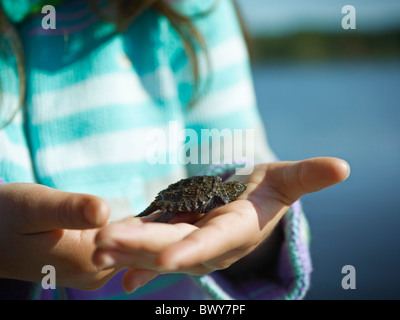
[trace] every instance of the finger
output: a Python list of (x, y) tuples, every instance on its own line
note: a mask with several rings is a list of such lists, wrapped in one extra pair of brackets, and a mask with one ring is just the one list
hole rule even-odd
[(130, 268), (124, 274), (122, 280), (122, 284), (123, 288), (127, 293), (131, 293), (135, 291), (139, 288), (143, 286), (155, 278), (159, 275), (159, 273), (155, 271), (146, 269), (142, 269)]
[[(124, 274), (122, 280), (122, 284), (123, 288), (127, 293), (131, 293), (135, 291), (149, 282), (161, 274), (158, 272), (153, 270), (145, 269), (129, 268)], [(207, 274), (214, 270), (205, 267), (200, 265), (188, 270), (179, 270), (179, 273), (184, 273), (194, 275), (202, 275)]]
[(15, 224), (18, 232), (26, 234), (42, 232), (60, 229), (86, 229), (99, 227), (105, 224), (109, 215), (109, 208), (106, 201), (99, 197), (93, 195), (72, 193), (66, 192), (35, 184), (20, 183), (5, 185), (0, 196), (7, 209), (15, 220)]
[(282, 197), (282, 201), (289, 206), (295, 201), (305, 194), (315, 192), (345, 180), (350, 175), (350, 168), (347, 162), (341, 159), (325, 157), (314, 158), (296, 162), (278, 162), (270, 164), (268, 168), (268, 178), (270, 178), (274, 188)]
[(157, 273), (184, 273), (194, 275), (201, 275), (206, 274), (221, 268), (218, 263), (202, 264), (192, 265), (189, 267), (184, 267), (173, 270), (165, 270), (157, 264), (158, 258), (158, 254), (146, 253), (141, 252), (135, 253), (127, 253), (114, 250), (108, 250), (104, 251), (101, 249), (97, 249), (94, 255), (93, 261), (94, 261), (100, 271), (118, 268), (118, 269), (130, 267), (136, 270), (150, 270)]
[(110, 250), (96, 249), (93, 255), (92, 261), (98, 266), (98, 270), (102, 270), (109, 269), (117, 267), (130, 267), (150, 269), (154, 270), (158, 270), (155, 262), (156, 260), (156, 253), (136, 252), (123, 252), (116, 250)]
[[(172, 271), (212, 260), (230, 251), (240, 247), (251, 247), (259, 240), (254, 236), (259, 227), (258, 222), (257, 215), (254, 208), (252, 208), (248, 201), (240, 200), (235, 202), (235, 210), (239, 211), (229, 212), (230, 204), (220, 209), (223, 214), (219, 214), (215, 216), (199, 229), (191, 233), (181, 241), (175, 244), (170, 246), (161, 252), (157, 262), (161, 269)], [(218, 208), (214, 211), (218, 212)]]
[[(189, 215), (187, 212), (177, 212), (168, 222), (169, 224), (182, 223), (193, 224), (204, 217), (204, 215), (200, 213), (191, 212)], [(137, 218), (139, 219), (143, 222), (152, 222), (160, 216), (162, 215), (162, 212), (157, 212), (159, 213), (154, 213), (150, 215), (143, 217)]]
[(185, 223), (168, 224), (162, 223), (141, 223), (136, 221), (140, 219), (132, 219), (132, 222), (123, 221), (123, 222), (110, 224), (98, 232), (95, 240), (97, 247), (103, 249), (118, 250), (122, 252), (134, 252), (141, 251), (151, 253), (156, 253), (170, 245), (181, 240), (197, 228), (196, 226)]
[(198, 227), (184, 223), (178, 223), (173, 225), (161, 223), (141, 223), (139, 218), (111, 224), (99, 231), (95, 239), (98, 250), (96, 250), (93, 256), (94, 263), (99, 266), (99, 269), (110, 268), (116, 266), (128, 266), (140, 268), (144, 268), (157, 269), (156, 262), (156, 255), (168, 246), (180, 241), (190, 233), (197, 229)]

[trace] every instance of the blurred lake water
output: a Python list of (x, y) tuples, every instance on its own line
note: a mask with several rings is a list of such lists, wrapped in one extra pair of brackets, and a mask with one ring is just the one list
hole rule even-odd
[[(314, 271), (308, 299), (400, 299), (400, 208), (398, 204), (400, 197), (400, 59), (370, 60), (307, 62), (272, 61), (254, 66), (255, 89), (261, 114), (266, 126), (270, 145), (281, 160), (297, 160), (319, 156), (335, 156), (347, 160), (351, 167), (351, 175), (347, 181), (317, 193), (305, 196), (302, 203), (311, 228), (311, 250)], [(341, 271), (344, 265), (353, 265), (356, 270), (356, 290), (344, 290), (340, 284), (344, 275)]]

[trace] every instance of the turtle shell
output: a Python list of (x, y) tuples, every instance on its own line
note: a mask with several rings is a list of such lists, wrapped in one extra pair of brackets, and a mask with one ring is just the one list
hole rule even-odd
[(214, 208), (228, 203), (236, 199), (246, 189), (246, 185), (237, 181), (224, 183), (220, 176), (196, 176), (184, 179), (170, 185), (165, 189), (159, 192), (155, 199), (138, 217), (146, 216), (156, 211), (163, 210), (163, 215), (154, 221), (167, 222), (176, 212), (187, 212), (206, 213)]

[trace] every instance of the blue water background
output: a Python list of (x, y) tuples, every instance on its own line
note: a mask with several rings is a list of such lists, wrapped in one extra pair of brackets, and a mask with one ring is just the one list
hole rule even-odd
[(300, 1), (296, 0), (237, 0), (238, 3), (247, 25), (252, 34), (269, 35), (280, 35), (290, 33), (296, 33), (300, 31), (335, 32), (343, 32), (341, 24), (342, 18), (346, 15), (342, 13), (342, 8), (346, 5), (352, 5), (356, 12), (357, 32), (377, 32), (396, 29), (400, 28), (400, 2), (397, 0), (354, 0), (350, 1), (346, 0), (304, 0)]
[[(400, 299), (400, 60), (381, 60), (313, 62), (307, 63), (274, 61), (254, 66), (255, 89), (262, 117), (267, 128), (269, 143), (281, 160), (296, 160), (320, 156), (335, 156), (347, 160), (351, 166), (351, 175), (347, 181), (320, 192), (303, 197), (303, 204), (311, 229), (311, 251), (314, 269), (311, 287), (306, 299)], [(343, 275), (341, 271), (344, 265), (353, 265), (356, 270), (356, 290), (344, 290), (341, 285)]]

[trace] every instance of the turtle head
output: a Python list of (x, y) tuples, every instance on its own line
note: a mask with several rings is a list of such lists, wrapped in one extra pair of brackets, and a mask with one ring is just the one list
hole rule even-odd
[(236, 181), (233, 181), (225, 183), (225, 189), (229, 198), (229, 201), (233, 201), (234, 200), (238, 197), (246, 190), (247, 186), (245, 183), (243, 183)]

